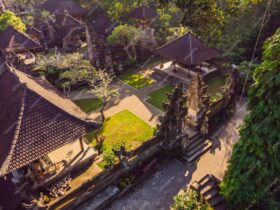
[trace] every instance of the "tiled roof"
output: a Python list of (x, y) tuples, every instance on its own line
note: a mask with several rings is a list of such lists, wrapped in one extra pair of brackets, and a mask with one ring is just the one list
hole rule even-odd
[(40, 36), (41, 35), (41, 31), (37, 28), (33, 26), (29, 26), (31, 27), (28, 27), (26, 33), (27, 31), (27, 34), (31, 35), (35, 35)]
[(59, 39), (63, 39), (72, 29), (77, 28), (81, 28), (85, 25), (83, 23), (75, 18), (68, 14), (63, 15), (65, 16), (60, 16), (56, 18), (56, 23), (55, 21), (57, 28), (57, 38)]
[(0, 171), (7, 173), (24, 166), (56, 149), (85, 135), (86, 131), (94, 129), (98, 127), (98, 123), (88, 119), (86, 114), (81, 111), (72, 101), (63, 96), (49, 83), (45, 79), (32, 77), (9, 67), (6, 63), (0, 72), (0, 111), (1, 109), (0, 118)]
[(56, 18), (56, 22), (55, 22), (58, 26), (65, 27), (76, 27), (83, 26), (83, 23), (72, 16), (68, 14), (65, 14), (65, 15), (61, 17), (61, 16)]
[(38, 49), (42, 47), (41, 44), (34, 40), (30, 38), (27, 34), (19, 32), (19, 31), (10, 26), (8, 26), (4, 31), (0, 32), (0, 50), (2, 50), (6, 52), (17, 52), (34, 49)]
[(171, 59), (184, 64), (189, 65), (196, 65), (201, 63), (201, 62), (209, 60), (216, 57), (220, 56), (220, 52), (217, 50), (209, 47), (204, 44), (201, 40), (194, 36), (190, 33), (188, 33), (183, 36), (170, 42), (163, 46), (156, 49), (154, 52), (155, 53), (159, 55), (168, 59)]
[(46, 0), (41, 6), (41, 8), (48, 11), (53, 14), (60, 15), (64, 15), (66, 11), (67, 12), (72, 15), (77, 14), (87, 14), (87, 10), (81, 7), (76, 1), (72, 0)]
[(102, 38), (104, 38), (108, 36), (113, 30), (116, 26), (117, 25), (112, 23), (112, 22), (105, 11), (100, 7), (96, 7), (98, 8), (95, 8), (91, 11), (90, 12), (88, 17), (89, 21), (91, 24), (92, 28), (96, 33), (96, 34)]
[(143, 19), (143, 20), (148, 19), (152, 19), (158, 16), (157, 12), (151, 8), (144, 5), (141, 5), (141, 6), (131, 11), (126, 17), (126, 18)]

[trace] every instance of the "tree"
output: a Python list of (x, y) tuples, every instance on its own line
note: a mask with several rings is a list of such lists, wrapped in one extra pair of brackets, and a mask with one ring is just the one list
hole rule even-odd
[(279, 209), (279, 206), (275, 207), (270, 201), (267, 191), (271, 182), (280, 177), (280, 136), (279, 132), (280, 124), (280, 108), (279, 110), (280, 99), (280, 27), (275, 34), (265, 42), (264, 46), (263, 59), (262, 63), (256, 69), (254, 73), (255, 83), (249, 88), (249, 97), (248, 108), (250, 112), (245, 121), (240, 131), (240, 138), (239, 142), (235, 144), (224, 179), (221, 185), (222, 192), (232, 209), (244, 209), (250, 207), (253, 209)]
[(110, 99), (113, 95), (117, 94), (117, 90), (111, 88), (111, 83), (113, 80), (113, 78), (104, 70), (94, 70), (92, 75), (89, 79), (89, 92), (93, 93), (95, 96), (102, 99), (102, 106), (100, 110), (101, 116), (101, 120), (102, 124), (104, 123), (105, 119), (104, 110)]
[[(198, 35), (206, 41), (211, 42), (213, 38), (214, 40), (221, 35), (221, 32), (224, 26), (224, 12), (219, 6), (216, 0), (174, 0), (175, 4), (181, 9), (184, 14), (182, 21), (182, 25), (189, 27), (197, 35)], [(166, 5), (166, 0), (160, 0), (162, 5)]]
[(26, 30), (26, 26), (25, 25), (22, 21), (21, 18), (17, 17), (14, 13), (8, 10), (7, 10), (0, 14), (0, 32), (5, 30), (8, 26), (12, 26), (13, 27), (21, 32), (24, 32)]
[(111, 167), (115, 164), (116, 160), (115, 161), (115, 156), (114, 152), (113, 152), (111, 147), (110, 147), (106, 144), (104, 145), (103, 156), (103, 160), (105, 163), (105, 168), (107, 168)]
[(144, 4), (148, 5), (153, 3), (155, 1), (153, 0), (102, 0), (97, 2), (108, 12), (109, 16), (115, 20), (119, 20), (122, 17), (129, 13), (129, 12), (142, 4)]
[(175, 210), (212, 210), (212, 209), (208, 204), (204, 203), (200, 200), (198, 200), (198, 198), (197, 193), (193, 190), (187, 190), (189, 191), (185, 191), (181, 194), (178, 194), (174, 199), (174, 204), (173, 202), (172, 209)]
[[(115, 28), (110, 36), (107, 38), (108, 42), (122, 45), (130, 59), (135, 59), (136, 57), (136, 48), (135, 50), (136, 45), (140, 40), (142, 36), (142, 31), (136, 27), (125, 24), (124, 25), (120, 25)], [(130, 50), (132, 50), (133, 54), (131, 54)]]

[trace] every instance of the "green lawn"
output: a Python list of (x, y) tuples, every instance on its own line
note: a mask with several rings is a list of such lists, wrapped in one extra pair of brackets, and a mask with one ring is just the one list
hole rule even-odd
[(150, 98), (148, 101), (151, 104), (161, 110), (164, 111), (163, 105), (165, 104), (163, 103), (167, 101), (167, 94), (173, 91), (175, 87), (174, 85), (168, 85), (164, 87), (149, 94)]
[(89, 113), (93, 111), (95, 111), (100, 108), (101, 108), (102, 104), (102, 100), (97, 98), (92, 98), (94, 99), (85, 99), (75, 100), (74, 103), (80, 107), (84, 112)]
[[(144, 141), (149, 140), (153, 135), (154, 137), (155, 129), (132, 113), (127, 110), (118, 113), (109, 118), (106, 119), (104, 125), (103, 125), (101, 134), (105, 136), (105, 142), (107, 146), (113, 147), (117, 147), (125, 143), (126, 149), (131, 149), (136, 148), (141, 145)], [(87, 133), (87, 139), (94, 144), (94, 133)]]
[(124, 82), (135, 88), (139, 89), (149, 85), (155, 82), (155, 81), (149, 78), (147, 78), (141, 75), (142, 74), (135, 73), (135, 71), (128, 71), (120, 76), (119, 78)]
[(207, 81), (206, 84), (208, 86), (207, 89), (207, 93), (212, 101), (217, 100), (220, 96), (221, 98), (221, 92), (220, 88), (222, 88), (226, 83), (226, 79), (228, 78), (224, 75), (219, 75), (221, 76), (217, 76)]

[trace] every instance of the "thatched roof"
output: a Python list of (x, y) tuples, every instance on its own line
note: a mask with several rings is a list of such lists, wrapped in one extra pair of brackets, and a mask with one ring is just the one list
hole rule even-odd
[(144, 20), (148, 19), (152, 19), (158, 16), (157, 12), (151, 8), (144, 5), (141, 5), (141, 6), (131, 11), (126, 17), (127, 18), (141, 19)]
[(221, 52), (217, 50), (209, 47), (203, 43), (203, 41), (189, 33), (188, 33), (183, 36), (172, 41), (161, 47), (157, 48), (154, 52), (154, 53), (166, 58), (167, 58), (186, 65), (195, 65), (199, 64), (204, 61), (207, 61), (213, 58), (219, 57)]
[(38, 42), (29, 37), (27, 34), (19, 32), (19, 31), (10, 26), (8, 26), (4, 31), (0, 32), (0, 50), (2, 50), (6, 52), (19, 52), (28, 50), (32, 50), (42, 48), (42, 45)]
[(0, 81), (0, 111), (1, 109), (0, 118), (0, 171), (7, 173), (29, 164), (35, 160), (61, 147), (66, 144), (74, 141), (84, 136), (87, 131), (97, 128), (99, 124), (87, 118), (86, 114), (70, 100), (61, 94), (48, 82), (42, 78), (35, 78), (17, 70), (13, 69), (6, 64), (1, 68)]
[(53, 14), (58, 15), (64, 15), (66, 11), (67, 12), (72, 15), (83, 15), (87, 14), (88, 11), (80, 6), (76, 1), (72, 0), (47, 0), (42, 4), (40, 8), (44, 10), (46, 10)]

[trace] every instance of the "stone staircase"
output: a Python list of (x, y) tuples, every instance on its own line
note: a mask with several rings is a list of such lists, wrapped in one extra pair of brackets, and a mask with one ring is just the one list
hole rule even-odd
[(193, 132), (192, 135), (189, 136), (190, 139), (190, 143), (187, 149), (187, 152), (183, 155), (182, 155), (181, 159), (188, 163), (192, 163), (199, 159), (202, 155), (206, 153), (212, 146), (212, 142), (209, 140), (204, 138), (201, 134), (197, 132)]
[(219, 194), (220, 189), (219, 186), (220, 181), (214, 176), (210, 174), (205, 175), (202, 179), (191, 184), (190, 188), (196, 191), (202, 200), (206, 202), (215, 210), (226, 210), (226, 203), (224, 197)]

